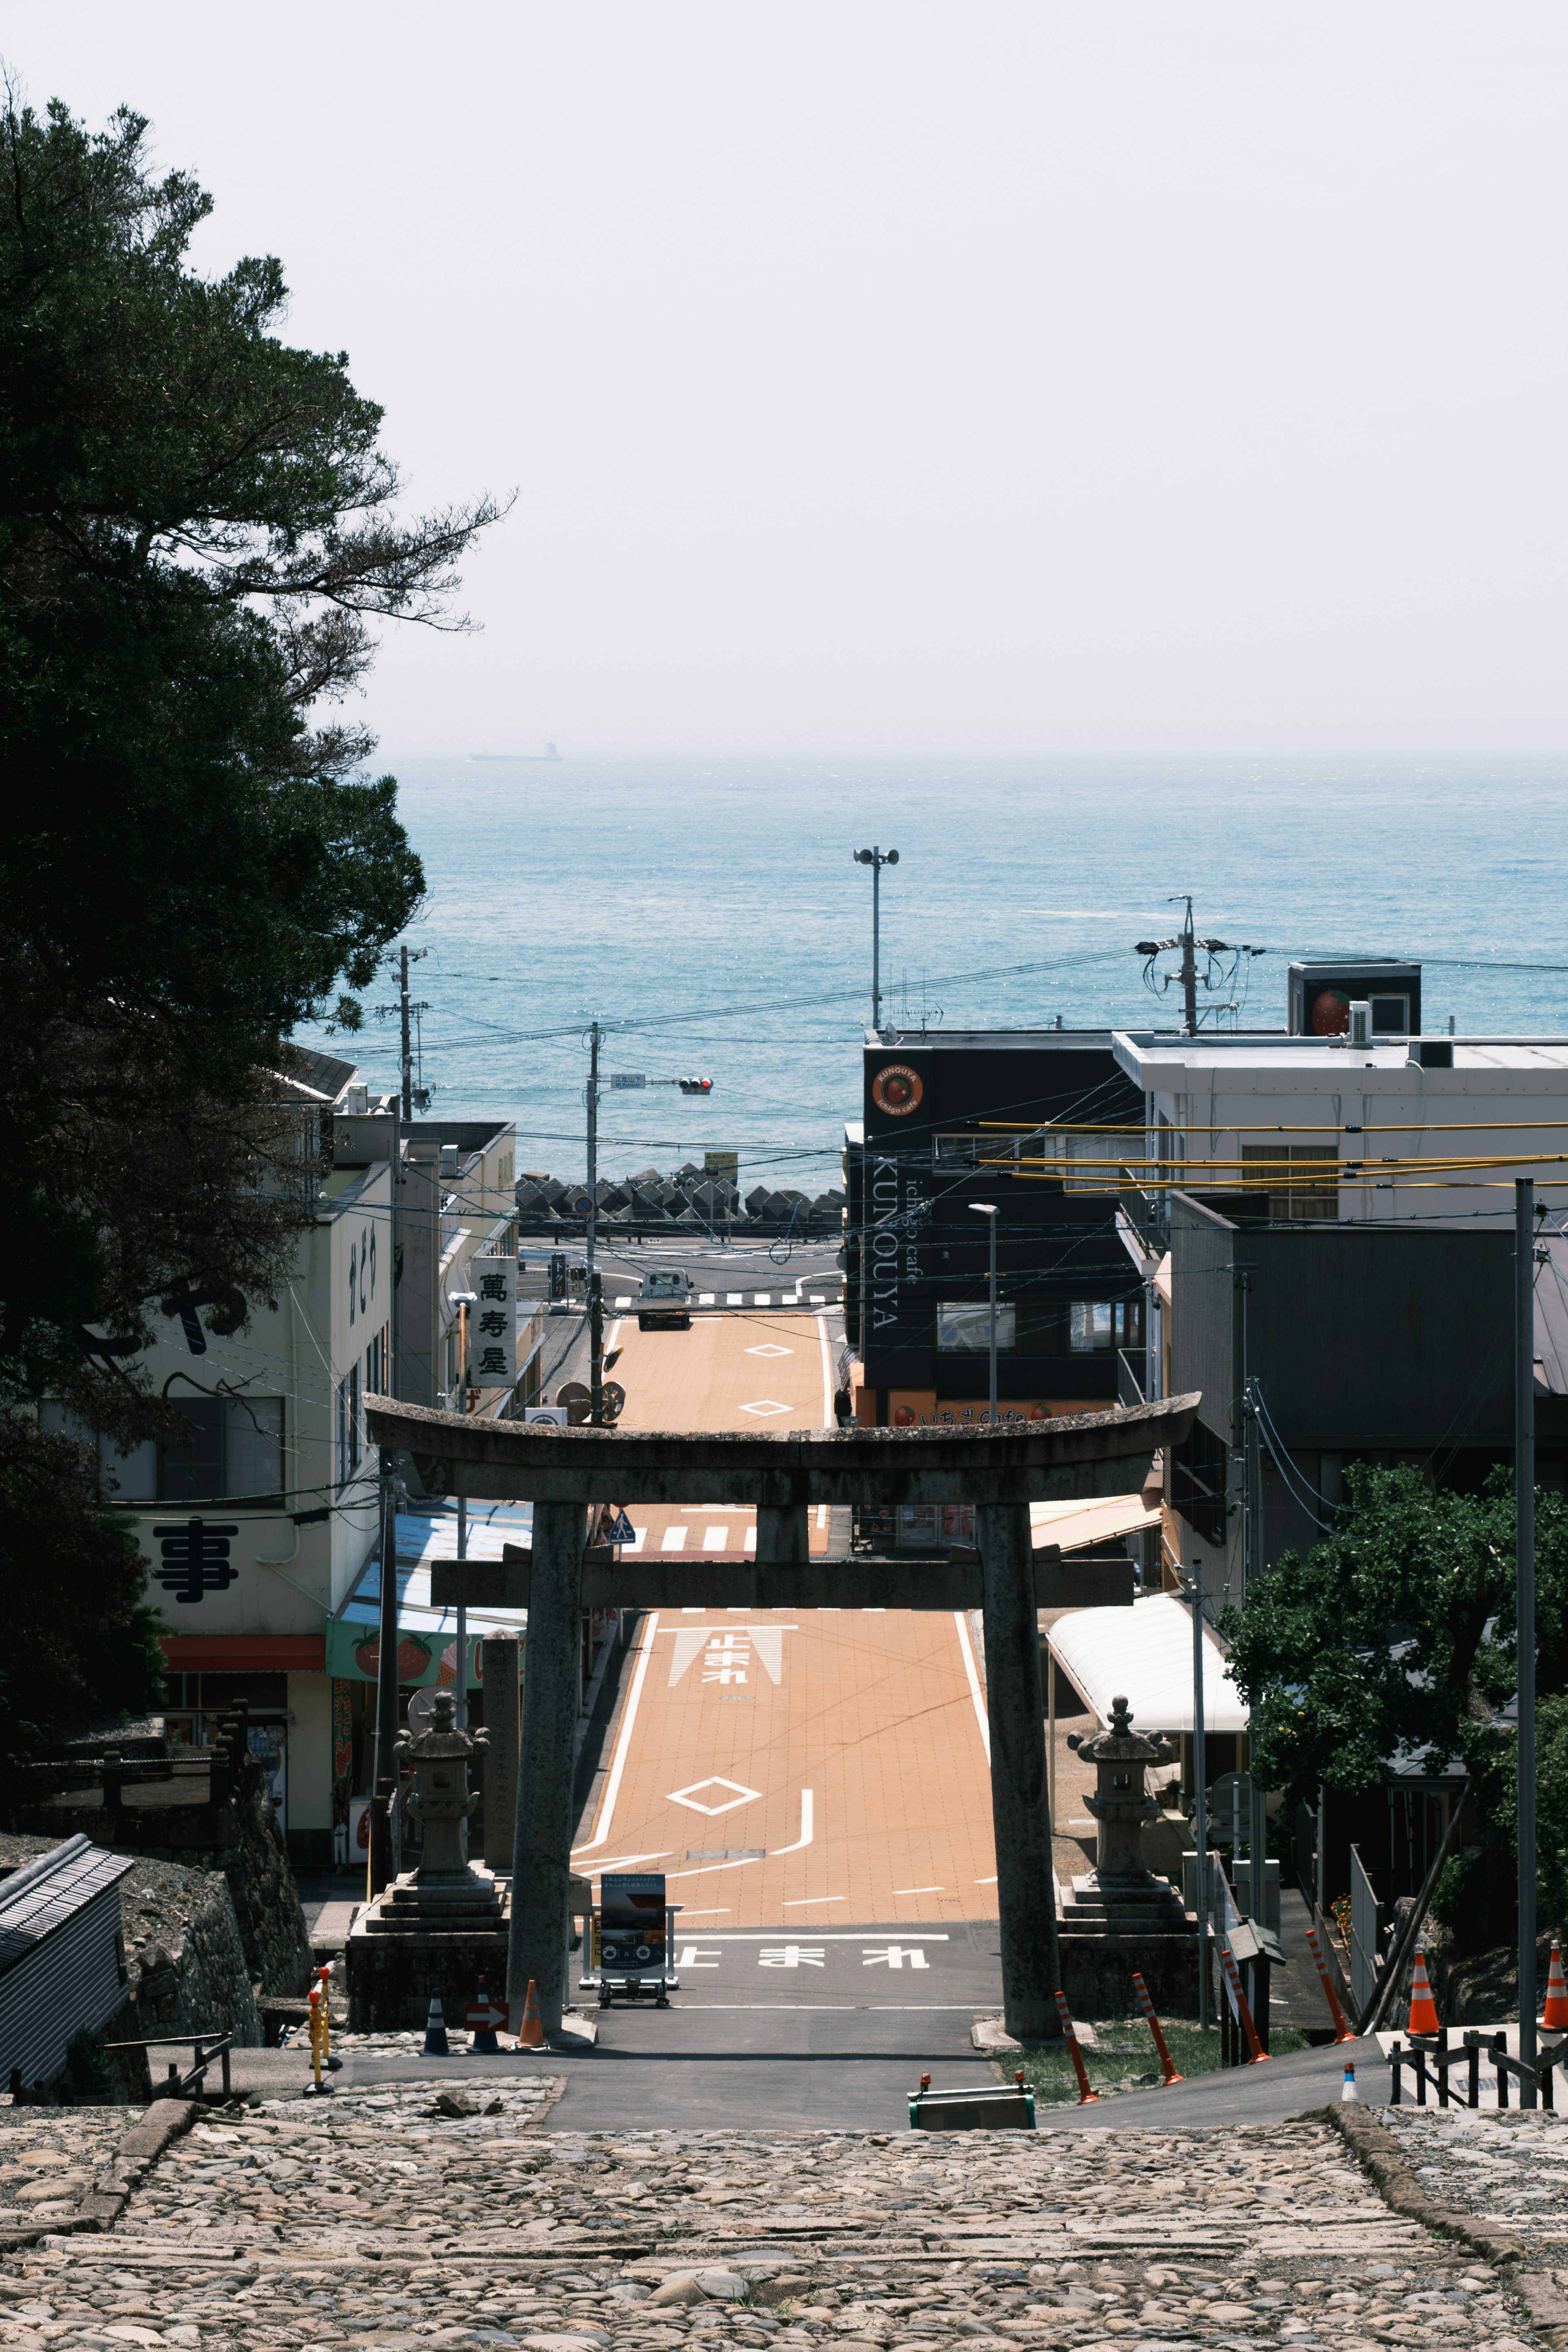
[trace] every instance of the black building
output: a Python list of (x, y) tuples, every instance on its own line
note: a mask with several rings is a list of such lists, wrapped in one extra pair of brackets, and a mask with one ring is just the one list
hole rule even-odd
[(1114, 1060), (1108, 1030), (867, 1034), (862, 1123), (846, 1131), (846, 1329), (861, 1358), (855, 1404), (860, 1420), (878, 1426), (983, 1416), (988, 1412), (989, 1220), (974, 1203), (997, 1211), (998, 1413), (1027, 1419), (1100, 1408), (1117, 1402), (1121, 1355), (1143, 1372), (1145, 1285), (1117, 1236), (1117, 1153), (1142, 1154), (1144, 1097)]
[[(1355, 1222), (1272, 1221), (1264, 1193), (1248, 1214), (1232, 1197), (1171, 1194), (1169, 1211), (1170, 1288), (1176, 1304), (1168, 1337), (1168, 1392), (1203, 1392), (1192, 1436), (1172, 1462), (1167, 1501), (1187, 1528), (1174, 1549), (1203, 1555), (1211, 1589), (1237, 1599), (1242, 1588), (1249, 1455), (1255, 1462), (1251, 1559), (1260, 1566), (1320, 1540), (1343, 1495), (1343, 1470), (1350, 1462), (1418, 1464), (1436, 1485), (1471, 1490), (1513, 1452), (1513, 1233)], [(1538, 1339), (1536, 1415), (1538, 1483), (1562, 1490), (1568, 1457), (1568, 1404), (1557, 1356), (1544, 1324)], [(1268, 1417), (1265, 1429), (1242, 1411), (1246, 1385), (1253, 1381)], [(1542, 1283), (1537, 1318), (1556, 1311), (1555, 1287)]]

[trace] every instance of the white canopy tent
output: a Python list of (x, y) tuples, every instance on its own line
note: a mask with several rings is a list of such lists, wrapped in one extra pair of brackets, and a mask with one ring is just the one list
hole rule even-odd
[[(1049, 1628), (1048, 1643), (1054, 1659), (1103, 1725), (1110, 1721), (1113, 1697), (1125, 1696), (1136, 1727), (1143, 1732), (1191, 1733), (1194, 1728), (1193, 1633), (1190, 1611), (1174, 1595), (1156, 1594), (1136, 1601), (1132, 1609), (1087, 1609), (1065, 1612)], [(1204, 1625), (1204, 1727), (1207, 1733), (1246, 1732), (1249, 1714), (1228, 1673), (1226, 1654), (1211, 1627)]]
[(1160, 1511), (1147, 1507), (1139, 1493), (1081, 1500), (1036, 1503), (1030, 1506), (1031, 1541), (1036, 1550), (1056, 1545), (1064, 1552), (1088, 1548), (1098, 1543), (1112, 1544), (1129, 1535), (1161, 1526)]

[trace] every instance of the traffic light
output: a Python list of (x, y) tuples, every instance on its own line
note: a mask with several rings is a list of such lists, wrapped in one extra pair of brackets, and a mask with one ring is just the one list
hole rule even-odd
[(709, 1077), (689, 1077), (679, 1080), (680, 1088), (683, 1094), (692, 1095), (696, 1094), (704, 1095), (712, 1094), (714, 1081)]

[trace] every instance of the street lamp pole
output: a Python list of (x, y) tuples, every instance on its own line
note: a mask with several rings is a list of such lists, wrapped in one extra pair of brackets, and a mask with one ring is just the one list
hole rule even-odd
[[(457, 1729), (467, 1727), (467, 1657), (466, 1607), (461, 1604), (456, 1608), (455, 1631), (457, 1670), (455, 1720)], [(477, 1302), (477, 1294), (472, 1291), (451, 1293), (452, 1301), (458, 1307), (460, 1318), (458, 1411), (465, 1414), (468, 1408), (468, 1312)], [(467, 1517), (465, 1498), (459, 1496), (457, 1507), (457, 1557), (460, 1561), (467, 1559)], [(463, 1827), (465, 1847), (466, 1823)]]
[(1187, 1593), (1192, 1607), (1194, 1643), (1193, 1664), (1193, 1753), (1195, 1801), (1194, 1819), (1197, 1872), (1198, 1962), (1198, 2020), (1200, 2032), (1207, 2029), (1209, 1906), (1208, 1841), (1203, 1645), (1205, 1622), (1202, 1559), (1195, 1557)]
[(882, 1024), (880, 1006), (880, 876), (883, 866), (897, 864), (900, 853), (894, 848), (883, 854), (877, 845), (852, 853), (853, 861), (872, 867), (873, 879), (872, 1029), (880, 1034)]
[(971, 1210), (988, 1218), (989, 1236), (989, 1307), (988, 1328), (989, 1390), (989, 1418), (992, 1427), (997, 1424), (998, 1416), (998, 1281), (997, 1236), (998, 1208), (993, 1203), (969, 1203)]

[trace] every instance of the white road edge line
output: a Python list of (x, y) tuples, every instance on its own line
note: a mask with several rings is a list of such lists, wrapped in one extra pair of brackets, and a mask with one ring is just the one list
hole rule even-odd
[(767, 1857), (760, 1854), (736, 1858), (728, 1862), (703, 1865), (695, 1869), (674, 1874), (666, 1874), (667, 1882), (691, 1875), (710, 1874), (715, 1872), (737, 1867), (748, 1866)]
[(820, 1337), (823, 1383), (823, 1429), (830, 1432), (834, 1426), (832, 1405), (833, 1391), (831, 1356), (825, 1315), (820, 1314), (815, 1318)]
[(768, 1859), (804, 1849), (811, 1843), (814, 1836), (814, 1798), (812, 1790), (803, 1789), (801, 1792), (801, 1834), (794, 1844), (771, 1851)]
[(659, 1624), (659, 1612), (653, 1612), (643, 1637), (640, 1654), (604, 1798), (603, 1809), (593, 1838), (571, 1851), (575, 1853), (589, 1853), (607, 1842), (618, 1793), (629, 1753), (632, 1736)]
[(988, 1716), (980, 1689), (965, 1611), (955, 1611), (954, 1617), (985, 1756), (988, 1766), (991, 1753)]

